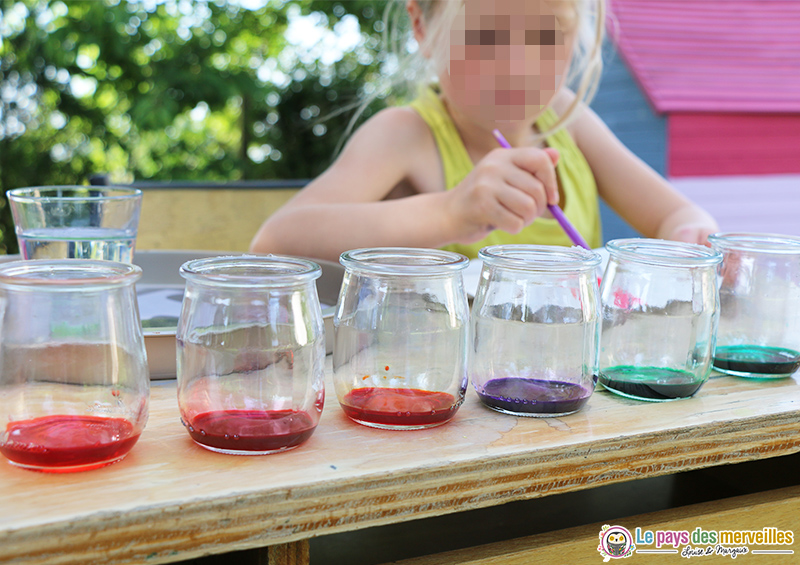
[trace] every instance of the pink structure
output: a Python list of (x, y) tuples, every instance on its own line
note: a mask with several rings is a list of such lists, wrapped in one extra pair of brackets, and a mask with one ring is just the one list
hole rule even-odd
[(612, 18), (611, 33), (623, 58), (657, 113), (667, 116), (667, 174), (671, 177), (800, 173), (800, 2), (788, 0), (611, 0)]

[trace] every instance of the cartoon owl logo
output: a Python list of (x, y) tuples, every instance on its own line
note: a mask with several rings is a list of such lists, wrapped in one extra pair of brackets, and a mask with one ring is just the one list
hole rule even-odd
[(621, 556), (627, 543), (625, 535), (621, 532), (615, 532), (608, 535), (606, 539), (606, 543), (610, 555), (615, 556)]
[(604, 557), (604, 562), (608, 562), (611, 559), (618, 559), (630, 557), (633, 553), (635, 547), (631, 533), (625, 528), (621, 526), (614, 526), (604, 525), (599, 535), (600, 543), (598, 547), (598, 552)]

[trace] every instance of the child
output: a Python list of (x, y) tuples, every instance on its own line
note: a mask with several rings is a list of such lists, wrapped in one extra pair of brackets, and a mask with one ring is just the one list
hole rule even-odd
[[(592, 247), (601, 247), (598, 195), (644, 236), (700, 243), (718, 229), (715, 221), (624, 147), (585, 103), (598, 82), (605, 0), (407, 0), (406, 7), (420, 54), (434, 66), (439, 85), (426, 89), (410, 106), (384, 109), (358, 129), (333, 165), (266, 221), (252, 242), (251, 250), (336, 260), (343, 250), (382, 246), (443, 247), (475, 258), (483, 246), (504, 243), (572, 244), (545, 207), (557, 203)], [(497, 127), (514, 148), (502, 150), (491, 133)], [(565, 86), (568, 74), (577, 86), (574, 93)]]

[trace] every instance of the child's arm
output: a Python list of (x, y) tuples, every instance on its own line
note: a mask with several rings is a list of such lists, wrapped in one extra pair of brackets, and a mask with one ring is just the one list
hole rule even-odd
[(692, 202), (676, 190), (662, 177), (625, 147), (591, 109), (584, 108), (570, 128), (576, 142), (586, 158), (595, 176), (600, 196), (635, 229), (647, 237), (676, 240), (693, 243), (707, 244), (707, 236), (719, 230), (717, 223), (707, 212)]
[[(557, 203), (558, 193), (554, 169), (549, 155), (540, 149), (528, 148), (491, 151), (475, 168), (465, 180), (452, 190), (444, 191), (441, 166), (436, 146), (428, 127), (412, 109), (394, 108), (379, 113), (356, 132), (336, 162), (264, 223), (251, 244), (251, 250), (322, 258), (334, 260), (345, 250), (370, 246), (440, 247), (449, 243), (478, 241), (495, 227), (515, 233), (531, 222), (546, 208), (547, 201)], [(385, 199), (400, 184), (413, 187), (417, 194), (401, 198)]]
[(336, 260), (344, 250), (367, 246), (400, 245), (412, 246), (445, 239), (441, 215), (437, 211), (441, 194), (420, 194), (400, 199), (383, 201), (393, 188), (409, 177), (409, 164), (416, 159), (424, 159), (424, 154), (416, 147), (419, 135), (403, 109), (390, 109), (376, 115), (355, 133), (336, 162), (266, 221), (251, 243), (251, 251), (290, 254)]

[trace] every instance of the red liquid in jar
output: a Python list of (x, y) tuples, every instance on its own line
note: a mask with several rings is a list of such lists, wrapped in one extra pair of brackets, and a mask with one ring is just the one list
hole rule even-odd
[(122, 458), (133, 446), (139, 438), (139, 433), (134, 434), (132, 422), (119, 418), (106, 418), (84, 415), (53, 415), (9, 423), (6, 428), (7, 438), (5, 442), (0, 448), (0, 453), (14, 463), (39, 470), (51, 472), (65, 472), (94, 469), (114, 462)]
[(355, 421), (391, 426), (427, 426), (444, 423), (453, 417), (459, 405), (454, 396), (447, 393), (427, 391), (416, 389), (368, 387), (355, 389), (345, 395), (341, 404), (346, 415)]
[(288, 410), (272, 411), (246, 410), (221, 410), (202, 413), (192, 418), (186, 425), (192, 439), (201, 445), (223, 451), (262, 452), (278, 451), (294, 447), (307, 440), (314, 432), (316, 425), (309, 414), (303, 411)]

